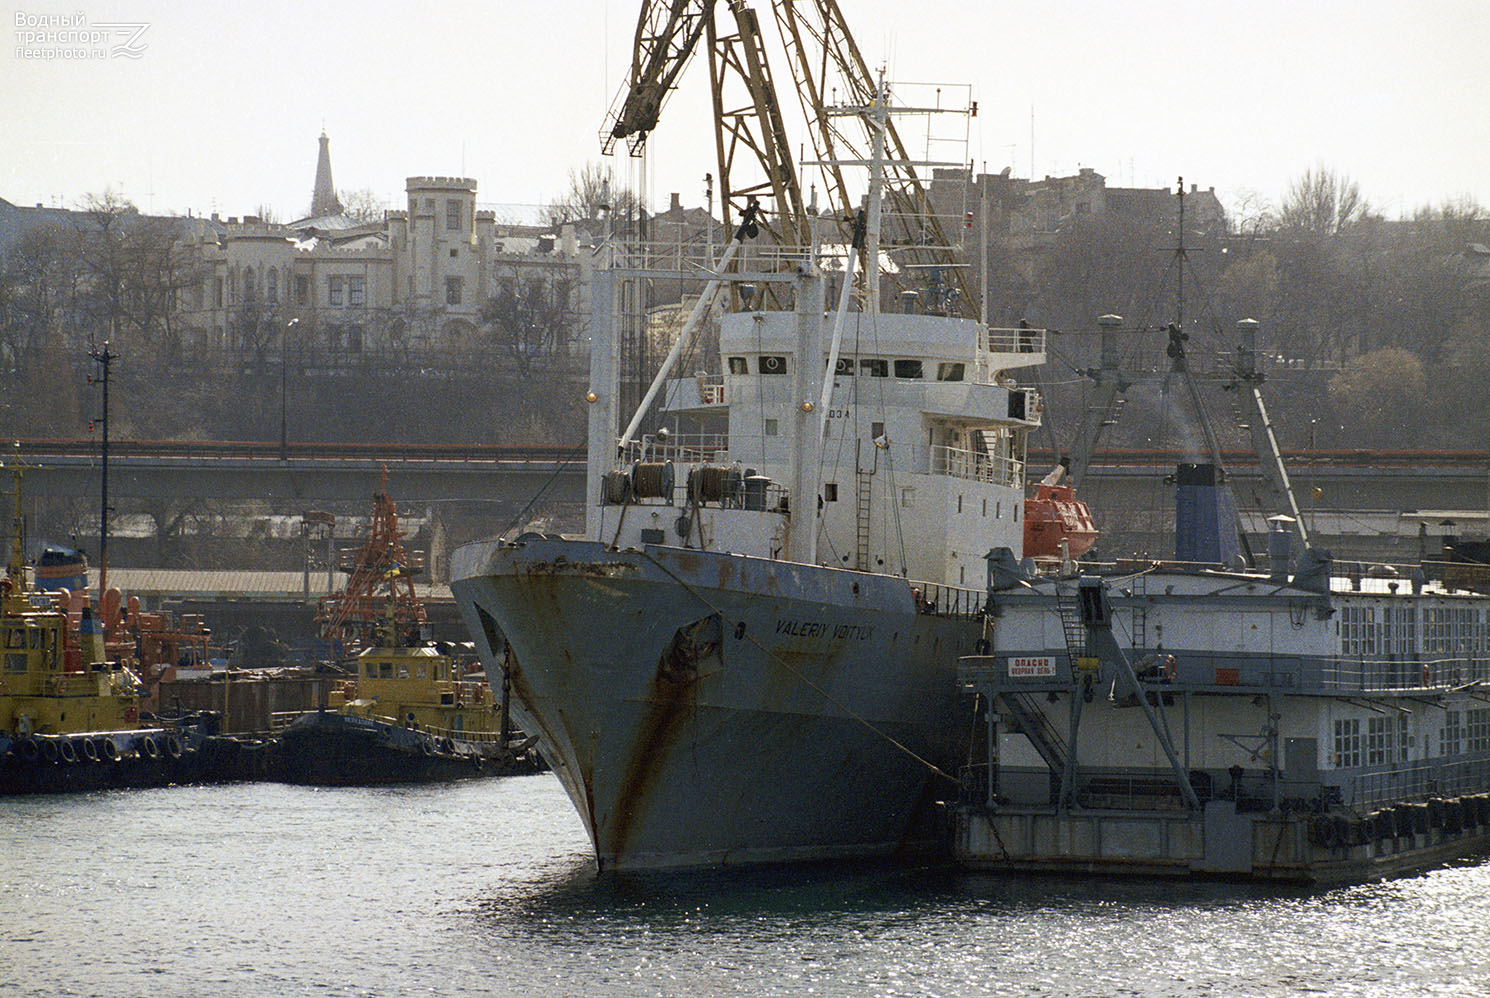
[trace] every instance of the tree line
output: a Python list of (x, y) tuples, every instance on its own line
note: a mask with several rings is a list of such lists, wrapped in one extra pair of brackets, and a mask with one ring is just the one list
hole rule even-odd
[[(514, 270), (479, 307), (477, 328), (451, 327), (438, 306), (369, 307), (360, 326), (322, 324), (318, 319), (248, 288), (230, 314), (230, 351), (205, 344), (190, 318), (203, 307), (208, 265), (193, 244), (201, 220), (142, 216), (128, 202), (108, 193), (90, 197), (65, 221), (39, 225), (20, 234), (0, 259), (0, 382), (5, 383), (4, 432), (11, 436), (77, 436), (99, 414), (87, 386), (90, 346), (108, 340), (119, 355), (114, 414), (119, 434), (141, 438), (276, 439), (284, 406), (293, 439), (491, 442), (563, 444), (582, 435), (584, 419), (567, 386), (583, 383), (583, 361), (565, 348), (583, 332), (572, 281), (530, 281)], [(1197, 369), (1224, 369), (1241, 317), (1262, 322), (1269, 387), (1285, 446), (1478, 447), (1490, 427), (1490, 213), (1473, 201), (1454, 201), (1390, 221), (1345, 176), (1323, 168), (1300, 175), (1273, 210), (1250, 202), (1221, 224), (1179, 233), (1173, 220), (1094, 215), (1074, 216), (1032, 250), (1005, 236), (990, 241), (986, 282), (994, 324), (1021, 321), (1064, 331), (1051, 339), (1052, 363), (1038, 375), (1051, 398), (1051, 422), (1078, 411), (1097, 352), (1096, 318), (1109, 312), (1123, 315), (1128, 327), (1156, 329), (1180, 317), (1191, 334)], [(555, 219), (594, 218), (601, 204), (626, 205), (634, 198), (589, 170), (575, 175), (550, 212)], [(1128, 362), (1135, 369), (1165, 370), (1162, 335), (1133, 335)], [(1139, 420), (1135, 433), (1156, 437), (1160, 428)], [(292, 340), (283, 329), (300, 314)]]
[[(1262, 323), (1267, 391), (1285, 447), (1485, 447), (1490, 414), (1490, 212), (1468, 199), (1420, 209), (1409, 218), (1390, 220), (1375, 211), (1357, 184), (1332, 170), (1310, 170), (1294, 181), (1275, 210), (1250, 206), (1222, 227), (1179, 233), (1172, 221), (1139, 225), (1111, 218), (1080, 217), (1058, 231), (1033, 268), (1021, 267), (1006, 240), (992, 245), (988, 284), (995, 315), (1064, 331), (1051, 339), (1054, 359), (1042, 375), (1075, 424), (1090, 368), (1097, 363), (1096, 317), (1119, 313), (1129, 328), (1152, 330), (1129, 338), (1127, 363), (1133, 370), (1168, 371), (1162, 327), (1180, 317), (1192, 339), (1191, 364), (1201, 374), (1227, 371), (1236, 347), (1235, 322), (1249, 317)], [(1158, 443), (1163, 428), (1141, 418), (1131, 432)]]

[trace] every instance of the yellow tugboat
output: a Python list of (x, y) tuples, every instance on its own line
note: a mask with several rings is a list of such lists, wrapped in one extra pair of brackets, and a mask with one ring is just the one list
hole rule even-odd
[(330, 645), (357, 652), (351, 661), (356, 677), (332, 689), (324, 709), (299, 716), (279, 736), (273, 768), (274, 777), (293, 784), (340, 785), (428, 781), (537, 772), (546, 768), (533, 743), (511, 727), (506, 694), (498, 699), (485, 681), (467, 680), (451, 645), (426, 640), (426, 616), (405, 567), (418, 564), (402, 547), (395, 506), (387, 494), (385, 486), (376, 496), (371, 536), (358, 550), (346, 592), (328, 601), (322, 612), (323, 635)]
[(171, 726), (141, 727), (142, 682), (123, 662), (106, 660), (104, 630), (88, 605), (83, 605), (76, 630), (69, 626), (69, 615), (56, 595), (35, 590), (28, 581), (21, 502), (21, 472), (15, 469), (15, 521), (5, 578), (0, 579), (0, 793), (55, 792), (125, 786), (151, 786), (234, 777), (239, 769), (239, 744), (209, 734), (210, 718), (196, 717)]

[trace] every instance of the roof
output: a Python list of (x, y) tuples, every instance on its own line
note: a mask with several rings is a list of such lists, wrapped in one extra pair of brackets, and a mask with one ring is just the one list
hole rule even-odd
[[(0, 253), (6, 252), (28, 231), (48, 224), (77, 230), (98, 229), (98, 223), (89, 211), (43, 206), (21, 207), (0, 198)], [(196, 216), (148, 215), (131, 210), (126, 213), (129, 220), (169, 222), (175, 226), (178, 233), (220, 234), (222, 226), (214, 221)]]
[(288, 227), (297, 231), (312, 229), (326, 231), (349, 229), (357, 228), (365, 223), (348, 215), (344, 212), (310, 216), (288, 223)]

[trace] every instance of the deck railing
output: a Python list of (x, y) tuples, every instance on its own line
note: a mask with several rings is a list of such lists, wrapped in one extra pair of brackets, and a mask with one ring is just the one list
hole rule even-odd
[(1490, 756), (1467, 759), (1422, 761), (1355, 776), (1350, 781), (1346, 802), (1358, 809), (1389, 801), (1435, 797), (1452, 797), (1467, 793), (1482, 793), (1490, 783)]
[[(446, 737), (471, 743), (486, 744), (498, 744), (501, 737), (501, 731), (485, 731), (421, 724), (416, 729), (435, 737)], [(274, 712), (270, 714), (270, 734), (280, 734), (296, 720), (304, 715), (318, 713), (314, 710)], [(403, 726), (403, 722), (393, 717), (380, 715), (366, 715), (367, 719), (388, 724), (396, 727)], [(518, 731), (514, 725), (512, 732)]]
[(1017, 487), (1022, 485), (1023, 462), (1005, 457), (995, 457), (981, 451), (943, 446), (931, 447), (930, 458), (930, 473), (963, 479)]
[(631, 442), (627, 447), (625, 458), (627, 462), (640, 461), (652, 462), (671, 461), (681, 464), (722, 463), (728, 459), (729, 437), (723, 434), (678, 434), (664, 437), (650, 435)]

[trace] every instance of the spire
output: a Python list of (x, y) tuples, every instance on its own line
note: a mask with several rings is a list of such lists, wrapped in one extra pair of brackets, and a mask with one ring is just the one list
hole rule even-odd
[(336, 195), (332, 179), (329, 149), (329, 138), (323, 129), (319, 140), (320, 144), (313, 195), (309, 213), (312, 218), (340, 213), (343, 208)]

